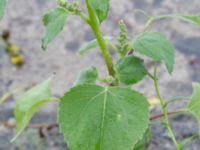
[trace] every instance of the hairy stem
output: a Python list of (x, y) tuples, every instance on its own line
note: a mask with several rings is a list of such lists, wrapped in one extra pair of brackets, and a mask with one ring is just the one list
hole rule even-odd
[(170, 125), (168, 115), (166, 106), (167, 106), (165, 101), (164, 100), (161, 96), (158, 85), (157, 74), (157, 65), (155, 62), (154, 67), (154, 84), (157, 96), (159, 99), (161, 104), (164, 117), (165, 121), (165, 125), (169, 133), (174, 144), (176, 148), (176, 150), (181, 150), (181, 147), (178, 143), (174, 134)]
[(108, 49), (105, 41), (103, 37), (103, 35), (100, 29), (100, 24), (98, 19), (94, 11), (91, 7), (88, 2), (88, 0), (86, 0), (87, 10), (88, 8), (89, 20), (90, 18), (89, 24), (91, 27), (98, 42), (100, 47), (106, 64), (108, 69), (109, 75), (115, 78), (115, 73), (114, 69), (111, 55)]

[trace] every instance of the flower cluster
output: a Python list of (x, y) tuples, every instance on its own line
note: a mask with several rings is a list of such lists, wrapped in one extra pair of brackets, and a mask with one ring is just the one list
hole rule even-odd
[(74, 14), (79, 14), (81, 12), (80, 7), (80, 3), (78, 2), (68, 2), (64, 0), (59, 0), (58, 3), (59, 6), (65, 8), (69, 13)]
[(127, 28), (123, 20), (122, 19), (119, 23), (119, 28), (120, 30), (118, 38), (118, 41), (116, 45), (117, 50), (121, 57), (124, 57), (127, 53), (129, 49), (129, 46), (127, 32)]

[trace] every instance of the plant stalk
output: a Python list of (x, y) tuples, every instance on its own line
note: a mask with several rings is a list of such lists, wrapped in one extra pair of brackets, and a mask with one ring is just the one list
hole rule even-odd
[(169, 133), (174, 144), (176, 148), (176, 150), (181, 150), (181, 147), (178, 143), (174, 134), (170, 125), (168, 115), (166, 105), (167, 107), (166, 103), (162, 97), (159, 90), (157, 76), (157, 65), (155, 62), (154, 67), (154, 84), (157, 96), (159, 99), (161, 104), (164, 117), (165, 121), (165, 125)]
[(89, 20), (90, 18), (89, 23), (89, 24), (91, 27), (99, 44), (102, 53), (106, 64), (108, 69), (109, 75), (115, 78), (115, 73), (114, 69), (111, 55), (108, 49), (105, 41), (103, 37), (103, 35), (100, 29), (100, 23), (94, 11), (91, 7), (89, 3), (88, 4), (88, 0), (86, 0), (87, 10), (88, 8)]
[(153, 22), (154, 20), (155, 19), (151, 16), (150, 16), (147, 21), (143, 30), (143, 32), (147, 32), (146, 31)]

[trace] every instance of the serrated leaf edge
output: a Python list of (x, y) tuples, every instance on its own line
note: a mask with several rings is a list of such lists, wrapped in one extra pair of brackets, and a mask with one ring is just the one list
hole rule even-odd
[[(149, 126), (150, 120), (150, 112), (149, 110), (147, 115), (148, 117), (149, 118), (147, 122), (148, 122), (144, 131), (141, 137), (139, 138), (138, 139), (132, 146), (130, 149), (133, 149), (136, 144), (141, 140), (142, 140), (143, 137), (145, 133)], [(93, 84), (81, 84), (79, 85), (71, 88), (64, 94), (63, 98), (67, 93), (74, 91), (73, 90), (78, 87), (83, 87), (89, 85), (87, 86), (91, 85), (95, 85)], [(70, 144), (63, 131), (62, 130), (62, 129), (59, 125), (59, 131), (62, 135), (63, 134), (65, 141), (68, 141), (68, 143), (67, 143), (70, 148)], [(60, 116), (59, 114), (61, 107), (58, 107), (57, 114), (57, 121), (58, 125), (60, 121)], [(142, 96), (145, 97), (145, 95), (128, 87), (123, 88), (125, 89), (136, 92)], [(106, 92), (107, 89), (108, 91), (109, 87), (104, 87), (97, 85), (96, 86), (102, 87), (100, 88), (105, 88), (105, 90), (103, 92)], [(147, 101), (148, 105), (149, 105), (148, 99)], [(62, 102), (62, 97), (61, 100)], [(102, 92), (100, 93), (102, 94)]]

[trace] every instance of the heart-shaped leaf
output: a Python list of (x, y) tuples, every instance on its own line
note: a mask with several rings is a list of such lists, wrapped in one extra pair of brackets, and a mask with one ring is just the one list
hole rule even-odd
[(145, 67), (144, 64), (143, 60), (140, 59), (140, 58), (133, 56), (129, 56), (124, 58), (123, 58), (119, 60), (115, 66), (116, 74), (117, 78), (121, 81), (126, 84), (132, 84), (136, 83), (141, 80), (146, 76), (148, 72)]
[(141, 94), (129, 88), (111, 87), (103, 87), (95, 85), (80, 85), (73, 88), (62, 98), (59, 106), (58, 119), (60, 129), (64, 136), (71, 150), (130, 150), (143, 136), (148, 126), (149, 120), (149, 111), (148, 109), (149, 105), (146, 98)]
[(46, 14), (44, 15), (43, 20), (44, 25), (46, 28), (45, 33), (42, 39), (42, 47), (45, 51), (46, 49), (48, 44), (62, 31), (65, 25), (66, 20), (68, 15), (68, 13), (64, 8), (58, 7), (60, 8), (56, 8), (51, 10)]
[(158, 32), (145, 32), (141, 34), (133, 41), (133, 49), (138, 52), (151, 58), (156, 61), (164, 61), (169, 73), (172, 73), (174, 66), (174, 59), (175, 51), (173, 46), (171, 43), (162, 33)]

